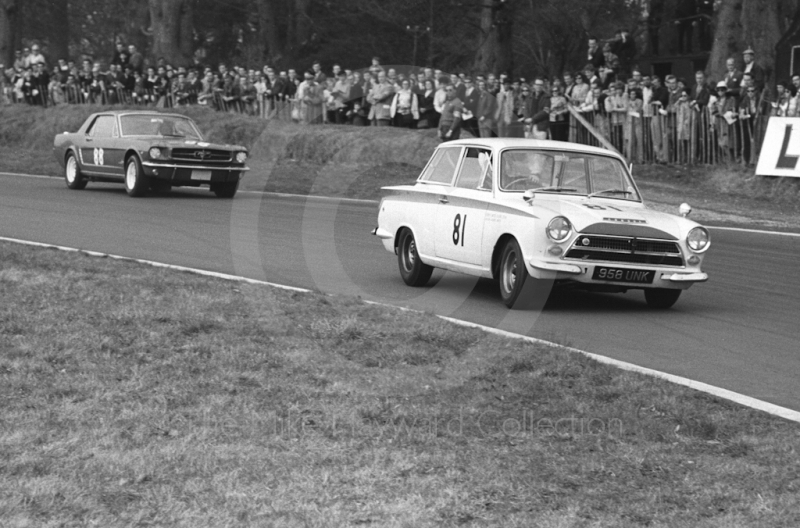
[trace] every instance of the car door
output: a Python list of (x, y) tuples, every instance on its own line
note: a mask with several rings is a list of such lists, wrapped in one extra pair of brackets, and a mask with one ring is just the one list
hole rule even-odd
[(486, 185), (486, 176), (492, 172), (492, 157), (490, 149), (478, 147), (466, 147), (463, 152), (457, 171), (455, 185), (447, 189), (442, 195), (437, 206), (435, 221), (435, 256), (461, 263), (475, 265), (481, 265), (483, 252), (482, 243), (485, 216), (491, 194), (491, 185)]
[(441, 146), (434, 153), (418, 180), (418, 192), (413, 194), (413, 204), (409, 211), (411, 217), (409, 222), (414, 228), (416, 234), (418, 250), (422, 255), (435, 255), (435, 224), (436, 212), (439, 202), (448, 195), (453, 183), (457, 166), (460, 160), (463, 147), (459, 146)]
[(117, 175), (122, 176), (123, 172), (122, 163), (122, 157), (124, 153), (119, 147), (119, 133), (115, 115), (99, 115), (87, 130), (81, 150), (81, 159), (84, 172), (91, 173)]

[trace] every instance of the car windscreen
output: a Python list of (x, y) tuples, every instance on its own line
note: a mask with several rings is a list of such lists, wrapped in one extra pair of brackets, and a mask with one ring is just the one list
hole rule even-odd
[(202, 140), (201, 136), (190, 120), (174, 116), (140, 115), (127, 115), (120, 118), (122, 133), (123, 136), (154, 136), (188, 138), (198, 140)]
[(543, 192), (599, 196), (640, 202), (640, 198), (624, 164), (616, 158), (591, 153), (537, 149), (509, 149), (501, 153), (499, 182), (501, 190), (508, 192), (523, 192), (530, 189)]

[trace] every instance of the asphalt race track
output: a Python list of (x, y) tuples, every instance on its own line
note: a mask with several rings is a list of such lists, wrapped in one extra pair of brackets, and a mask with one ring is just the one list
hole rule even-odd
[(502, 304), (493, 282), (437, 272), (431, 286), (419, 289), (406, 287), (399, 276), (396, 260), (370, 232), (376, 222), (377, 204), (284, 197), (255, 193), (241, 193), (233, 200), (222, 200), (205, 190), (183, 189), (139, 199), (128, 198), (122, 185), (90, 184), (85, 191), (69, 191), (61, 179), (0, 175), (0, 236), (30, 240), (227, 273), (333, 293), (359, 295), (366, 299), (407, 306), (542, 338), (724, 388), (800, 411), (800, 269), (800, 237), (712, 230), (712, 245), (704, 267), (711, 279), (686, 291), (672, 310), (658, 311), (647, 310), (642, 293), (602, 294), (556, 291), (541, 311), (510, 311)]

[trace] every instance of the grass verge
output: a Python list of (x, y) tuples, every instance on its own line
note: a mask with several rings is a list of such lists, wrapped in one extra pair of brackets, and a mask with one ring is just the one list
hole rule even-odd
[(796, 526), (800, 521), (800, 463), (796, 457), (800, 428), (794, 424), (659, 380), (617, 370), (556, 348), (519, 342), (450, 324), (427, 315), (365, 305), (357, 299), (298, 293), (211, 279), (136, 264), (0, 243), (0, 471), (0, 515), (4, 526), (361, 526)]

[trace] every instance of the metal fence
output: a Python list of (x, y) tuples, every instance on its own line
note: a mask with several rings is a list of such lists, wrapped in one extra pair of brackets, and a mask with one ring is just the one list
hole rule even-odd
[(673, 111), (660, 112), (661, 107), (654, 105), (646, 116), (643, 112), (628, 112), (624, 117), (615, 119), (604, 111), (581, 112), (574, 107), (570, 107), (570, 141), (590, 145), (612, 147), (633, 163), (698, 164), (736, 163), (755, 164), (761, 147), (769, 116), (757, 114), (720, 112), (713, 106), (697, 109), (680, 107)]
[[(769, 116), (736, 112), (720, 112), (715, 105), (698, 109), (683, 104), (664, 111), (658, 104), (652, 107), (615, 115), (604, 110), (583, 111), (573, 106), (569, 107), (569, 141), (615, 149), (633, 163), (698, 164), (736, 163), (756, 164)], [(110, 89), (100, 86), (52, 85), (48, 90), (34, 90), (26, 95), (5, 84), (2, 94), (3, 102), (50, 106), (57, 104), (92, 104), (113, 105), (118, 104), (170, 108), (197, 104), (211, 107), (218, 111), (241, 113), (271, 120), (290, 121), (304, 121), (303, 105), (295, 99), (280, 96), (256, 95), (231, 95), (219, 90), (209, 93), (169, 91)], [(322, 117), (327, 113), (323, 104)]]

